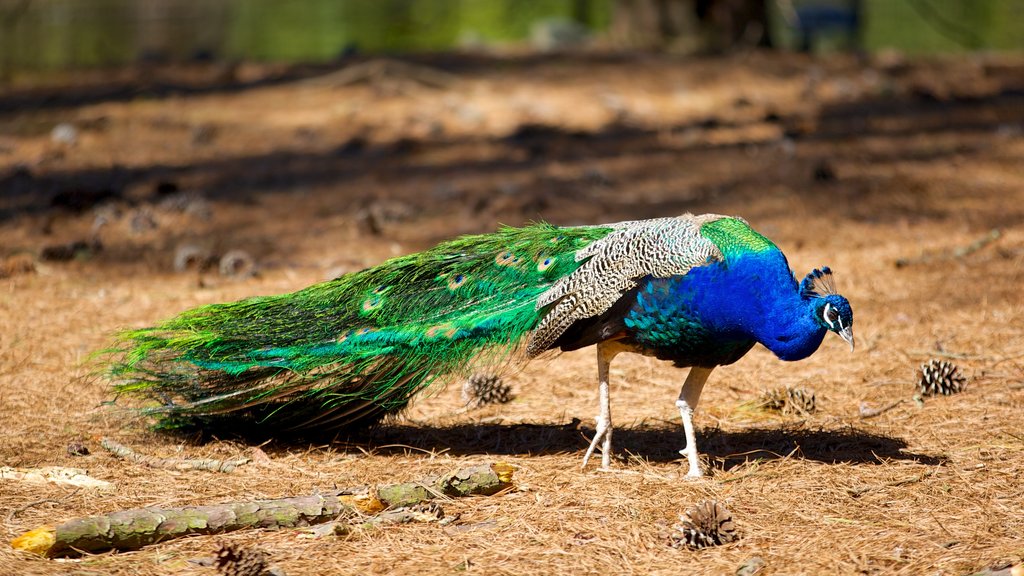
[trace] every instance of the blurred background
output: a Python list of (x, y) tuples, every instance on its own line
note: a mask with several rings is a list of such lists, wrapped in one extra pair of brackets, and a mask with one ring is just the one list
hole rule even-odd
[[(298, 540), (290, 530), (256, 536), (293, 570), (304, 561), (309, 573), (693, 573), (694, 557), (659, 544), (687, 494), (733, 501), (745, 543), (700, 552), (704, 573), (743, 573), (761, 553), (772, 570), (816, 574), (1004, 574), (1021, 562), (1024, 364), (1024, 0), (0, 0), (0, 463), (11, 466), (74, 465), (132, 488), (110, 496), (8, 482), (0, 491), (0, 541), (60, 518), (155, 502), (223, 501), (230, 494), (303, 494), (324, 481), (356, 486), (381, 475), (414, 478), (437, 474), (448, 458), (509, 455), (537, 491), (491, 505), (466, 504), (466, 532), (415, 528), (371, 540)], [(107, 406), (113, 391), (84, 364), (119, 328), (148, 326), (199, 305), (289, 292), (454, 238), (542, 220), (559, 225), (589, 225), (688, 213), (737, 214), (780, 246), (798, 277), (827, 264), (856, 312), (857, 352), (830, 336), (813, 358), (797, 364), (779, 362), (764, 348), (715, 373), (698, 413), (700, 444), (723, 481), (686, 487), (677, 482), (679, 372), (651, 358), (628, 355), (612, 367), (617, 443), (637, 475), (578, 473), (597, 401), (592, 350), (579, 350), (508, 376), (517, 400), (467, 413), (457, 384), (410, 408), (403, 421), (371, 433), (372, 447), (273, 451), (274, 467), (220, 477), (148, 469), (70, 448), (105, 435), (165, 456), (196, 450), (217, 459), (240, 455), (233, 441), (184, 448), (175, 436), (152, 434)], [(190, 538), (137, 553), (91, 556), (73, 569), (83, 574), (197, 574), (210, 570), (186, 560), (212, 548), (208, 539)], [(954, 359), (971, 379), (966, 394), (911, 402), (922, 361)], [(767, 387), (815, 388), (819, 411), (812, 416), (755, 415), (745, 406)], [(0, 574), (52, 573), (30, 559), (4, 570), (13, 552), (0, 544)]]
[(819, 51), (846, 49), (874, 52), (890, 48), (912, 54), (977, 50), (1019, 50), (1024, 48), (1024, 7), (1019, 0), (329, 0), (6, 0), (2, 1), (2, 64), (6, 79), (21, 73), (123, 65), (141, 61), (153, 63), (223, 60), (327, 62), (357, 53), (395, 53), (456, 50), (483, 50), (517, 44), (536, 49), (566, 48), (597, 41), (609, 48), (661, 48), (676, 51), (730, 50), (744, 44)]
[[(893, 226), (936, 217), (986, 229), (1017, 216), (1017, 210), (994, 201), (964, 212), (956, 199), (979, 193), (978, 181), (1015, 191), (1013, 182), (984, 162), (999, 160), (992, 143), (1019, 144), (1024, 115), (1024, 0), (0, 0), (0, 226), (5, 227), (1, 258), (29, 254), (32, 260), (144, 267), (149, 272), (217, 274), (219, 258), (232, 251), (246, 254), (244, 270), (311, 269), (317, 278), (372, 264), (392, 254), (419, 249), (452, 235), (541, 219), (567, 225), (705, 211), (737, 213), (766, 222), (768, 232), (796, 242), (823, 210), (847, 221)], [(957, 162), (971, 165), (956, 171), (957, 185), (946, 170)], [(323, 249), (356, 241), (359, 250)]]

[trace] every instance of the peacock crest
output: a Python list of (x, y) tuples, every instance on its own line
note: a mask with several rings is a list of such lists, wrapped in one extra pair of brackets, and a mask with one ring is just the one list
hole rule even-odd
[(801, 295), (805, 297), (822, 297), (838, 294), (831, 269), (826, 266), (819, 269), (815, 269), (808, 273), (802, 281), (800, 285)]

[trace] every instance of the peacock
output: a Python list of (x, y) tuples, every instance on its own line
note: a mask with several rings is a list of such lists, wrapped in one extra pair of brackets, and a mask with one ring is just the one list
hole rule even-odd
[(692, 415), (712, 369), (736, 362), (759, 342), (784, 361), (800, 360), (814, 353), (830, 330), (854, 346), (852, 309), (847, 299), (836, 292), (830, 268), (816, 269), (798, 282), (779, 248), (738, 216), (686, 215), (592, 226), (564, 227), (543, 223), (501, 228), (495, 233), (465, 236), (291, 293), (196, 307), (153, 327), (123, 331), (109, 350), (108, 372), (118, 392), (149, 398), (142, 412), (155, 416), (158, 427), (281, 433), (321, 432), (370, 425), (399, 412), (426, 386), (481, 371), (516, 367), (547, 352), (596, 346), (600, 405), (595, 434), (583, 458), (584, 467), (600, 445), (603, 469), (609, 467), (613, 447), (608, 367), (622, 351), (643, 354), (690, 368), (676, 403), (683, 421), (689, 477), (701, 476)]

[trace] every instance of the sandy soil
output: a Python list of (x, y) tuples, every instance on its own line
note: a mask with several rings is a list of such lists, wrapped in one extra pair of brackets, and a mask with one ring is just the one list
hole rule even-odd
[[(363, 76), (310, 68), (259, 67), (113, 72), (79, 78), (68, 87), (0, 91), (0, 464), (17, 467), (74, 466), (117, 485), (109, 492), (8, 481), (0, 483), (0, 540), (74, 517), (148, 505), (185, 505), (304, 494), (333, 487), (411, 481), (473, 463), (503, 460), (517, 466), (518, 489), (503, 496), (446, 502), (452, 525), (413, 524), (333, 538), (307, 539), (292, 531), (252, 531), (169, 542), (134, 552), (52, 562), (0, 547), (0, 574), (213, 574), (189, 560), (211, 556), (221, 540), (261, 548), (288, 574), (407, 573), (436, 574), (730, 574), (755, 555), (765, 561), (764, 574), (963, 574), (1024, 560), (1024, 436), (1020, 426), (1024, 375), (1024, 60), (996, 57), (920, 62), (886, 59), (813, 61), (791, 56), (745, 55), (707, 60), (658, 57), (434, 57), (412, 71), (371, 64)], [(91, 375), (84, 361), (120, 327), (144, 326), (198, 304), (289, 291), (460, 235), (538, 219), (569, 225), (673, 215), (688, 211), (740, 214), (781, 246), (799, 274), (828, 263), (855, 309), (858, 349), (854, 354), (835, 336), (805, 362), (783, 364), (762, 348), (712, 375), (696, 418), (709, 478), (686, 482), (675, 398), (685, 373), (651, 359), (621, 356), (613, 367), (612, 395), (618, 456), (612, 472), (579, 469), (598, 406), (592, 349), (538, 362), (509, 379), (518, 398), (505, 405), (463, 411), (458, 384), (426, 395), (401, 419), (356, 439), (314, 445), (274, 442), (261, 447), (271, 458), (227, 474), (152, 469), (114, 459), (98, 446), (105, 435), (154, 456), (229, 457), (251, 452), (251, 446), (231, 438), (202, 443), (157, 433), (106, 404), (110, 384)], [(733, 544), (695, 552), (666, 545), (682, 511), (712, 497), (730, 508), (743, 537)], [(951, 359), (970, 379), (966, 393), (914, 403), (917, 366), (933, 357)], [(174, 269), (175, 255), (190, 244), (215, 256), (242, 249), (256, 260), (260, 273), (249, 278)], [(802, 417), (768, 414), (743, 407), (764, 389), (800, 385), (816, 392), (818, 411)], [(860, 409), (897, 403), (875, 418), (861, 419)], [(92, 454), (71, 457), (65, 447), (82, 441)], [(50, 134), (58, 123), (69, 123), (75, 133)]]

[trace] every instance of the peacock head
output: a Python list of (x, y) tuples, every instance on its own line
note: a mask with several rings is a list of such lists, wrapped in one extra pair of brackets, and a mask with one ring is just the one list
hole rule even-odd
[(800, 287), (802, 296), (810, 301), (815, 319), (822, 327), (836, 333), (851, 346), (851, 352), (854, 348), (853, 321), (853, 312), (848, 300), (836, 292), (831, 270), (827, 266), (820, 269), (812, 270), (802, 281)]

